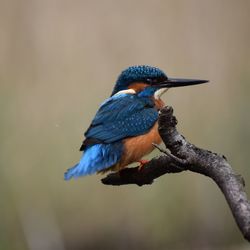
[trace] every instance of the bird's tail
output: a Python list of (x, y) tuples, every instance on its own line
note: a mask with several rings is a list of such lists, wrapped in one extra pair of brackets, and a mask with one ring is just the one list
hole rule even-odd
[(94, 173), (103, 170), (112, 166), (115, 164), (120, 160), (122, 153), (123, 146), (122, 142), (114, 142), (116, 143), (108, 144), (99, 144), (93, 145), (85, 149), (85, 151), (82, 156), (78, 164), (67, 170), (64, 175), (64, 179), (67, 180), (71, 179), (72, 177), (76, 178), (81, 176), (93, 174)]

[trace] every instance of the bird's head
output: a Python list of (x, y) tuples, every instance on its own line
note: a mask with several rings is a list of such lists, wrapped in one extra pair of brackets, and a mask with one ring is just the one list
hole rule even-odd
[(139, 65), (137, 66), (133, 66), (129, 67), (123, 71), (122, 71), (117, 80), (114, 88), (112, 94), (113, 95), (119, 92), (132, 89), (136, 92), (140, 92), (140, 96), (150, 96), (154, 95), (156, 91), (170, 88), (174, 87), (178, 87), (199, 84), (207, 82), (209, 81), (205, 80), (183, 79), (172, 78), (168, 78), (166, 74), (159, 68), (146, 65)]

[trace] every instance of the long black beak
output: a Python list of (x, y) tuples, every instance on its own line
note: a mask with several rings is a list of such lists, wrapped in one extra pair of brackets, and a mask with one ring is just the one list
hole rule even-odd
[(201, 84), (209, 82), (208, 80), (189, 79), (183, 79), (173, 78), (169, 78), (165, 80), (164, 81), (153, 84), (154, 85), (160, 88), (167, 88), (178, 87), (189, 86), (194, 85)]

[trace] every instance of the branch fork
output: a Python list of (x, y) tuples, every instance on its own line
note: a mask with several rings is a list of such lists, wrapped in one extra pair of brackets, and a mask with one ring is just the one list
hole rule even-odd
[(201, 174), (210, 177), (217, 185), (221, 190), (225, 197), (231, 210), (236, 222), (244, 237), (250, 242), (250, 203), (247, 198), (244, 188), (244, 181), (242, 177), (234, 172), (232, 168), (227, 161), (226, 157), (198, 147), (188, 142), (176, 129), (177, 119), (173, 115), (173, 111), (172, 107), (166, 106), (160, 111), (159, 120), (159, 132), (166, 147), (170, 152), (154, 144), (157, 149), (165, 155), (155, 158), (146, 164), (145, 164), (143, 169), (139, 170), (138, 167), (124, 169), (119, 172), (111, 173), (101, 180), (103, 184), (116, 186), (130, 184), (136, 184), (139, 186), (152, 184), (154, 180), (167, 173), (179, 173), (187, 170)]

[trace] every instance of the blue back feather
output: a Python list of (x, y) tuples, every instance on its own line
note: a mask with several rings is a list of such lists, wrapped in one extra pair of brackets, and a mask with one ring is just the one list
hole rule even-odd
[(141, 135), (149, 131), (152, 126), (154, 125), (158, 118), (158, 113), (154, 106), (153, 101), (149, 98), (144, 98), (137, 95), (131, 94), (121, 94), (110, 98), (105, 102), (102, 105), (96, 115), (90, 127), (85, 134), (85, 137), (90, 138), (95, 138), (100, 140), (106, 143), (111, 143), (128, 137)]
[(129, 137), (141, 135), (147, 133), (154, 125), (158, 118), (158, 112), (154, 107), (154, 103), (150, 98), (146, 97), (150, 90), (147, 90), (143, 95), (139, 96), (135, 94), (118, 94), (111, 97), (102, 104), (85, 135), (86, 139), (91, 138), (97, 139), (104, 143), (87, 146), (79, 163), (68, 170), (65, 174), (65, 180), (68, 180), (73, 177), (77, 178), (77, 177), (94, 173), (101, 170), (108, 168), (118, 163), (121, 158), (123, 150), (123, 144), (122, 140)]

